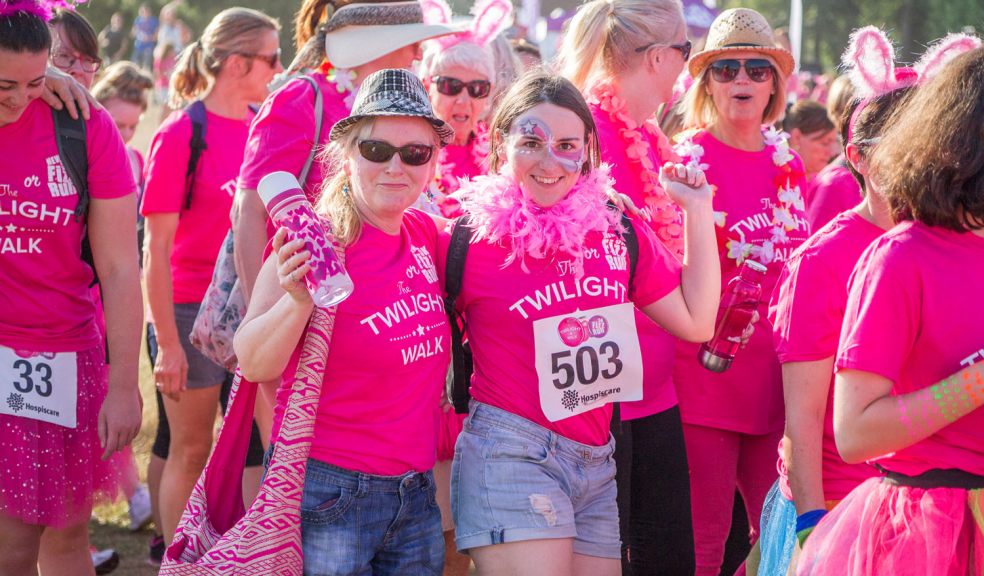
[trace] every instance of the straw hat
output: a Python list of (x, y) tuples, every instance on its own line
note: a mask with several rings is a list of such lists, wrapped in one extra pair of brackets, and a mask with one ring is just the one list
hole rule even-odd
[(417, 0), (397, 2), (357, 2), (345, 5), (335, 10), (325, 25), (325, 51), (327, 59), (335, 66), (341, 68), (352, 68), (367, 63), (406, 46), (425, 40), (457, 32), (449, 26), (438, 24), (424, 24), (422, 5)]
[(402, 69), (384, 69), (369, 75), (359, 89), (350, 116), (339, 120), (330, 131), (329, 140), (334, 141), (343, 136), (360, 120), (367, 117), (394, 116), (407, 116), (423, 118), (429, 122), (439, 137), (441, 147), (445, 146), (453, 140), (454, 131), (447, 123), (435, 116), (427, 92), (422, 83), (413, 73)]
[(775, 62), (783, 78), (788, 77), (794, 69), (794, 60), (792, 54), (783, 48), (776, 46), (772, 30), (766, 19), (756, 11), (746, 8), (737, 8), (724, 11), (715, 19), (710, 28), (704, 49), (692, 57), (687, 66), (692, 77), (697, 78), (709, 64), (731, 52), (748, 51), (761, 53), (767, 58)]

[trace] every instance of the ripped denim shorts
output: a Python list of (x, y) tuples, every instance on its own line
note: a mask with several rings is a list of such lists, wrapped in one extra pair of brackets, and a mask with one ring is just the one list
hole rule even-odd
[(456, 443), (451, 480), (451, 504), (456, 527), (456, 547), (461, 551), (483, 546), (536, 539), (574, 538), (574, 553), (605, 558), (620, 558), (619, 522), (617, 506), (613, 439), (601, 446), (585, 445), (566, 438), (512, 413), (472, 400), (469, 417)]

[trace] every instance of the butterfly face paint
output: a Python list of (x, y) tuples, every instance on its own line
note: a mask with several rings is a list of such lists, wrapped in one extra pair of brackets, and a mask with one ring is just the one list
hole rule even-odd
[(580, 172), (583, 163), (584, 151), (584, 137), (556, 137), (545, 120), (528, 113), (515, 120), (506, 140), (517, 156), (521, 156), (530, 161), (541, 164), (556, 163), (564, 172), (572, 174)]

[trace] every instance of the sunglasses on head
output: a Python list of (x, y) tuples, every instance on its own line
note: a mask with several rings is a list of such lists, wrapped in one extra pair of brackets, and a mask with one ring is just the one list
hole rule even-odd
[(684, 61), (689, 60), (693, 45), (691, 41), (688, 40), (681, 44), (662, 44), (658, 42), (655, 42), (635, 49), (636, 53), (640, 53), (645, 51), (654, 46), (661, 45), (674, 49), (680, 52)]
[(483, 99), (489, 96), (491, 88), (491, 83), (487, 80), (473, 80), (468, 82), (464, 82), (456, 78), (445, 76), (434, 76), (431, 81), (435, 83), (438, 92), (445, 95), (452, 96), (456, 96), (467, 88), (468, 93), (472, 98)]
[(773, 68), (771, 63), (765, 59), (749, 59), (745, 60), (729, 59), (724, 59), (713, 62), (709, 67), (711, 76), (716, 82), (723, 83), (727, 83), (733, 81), (738, 75), (743, 66), (749, 79), (757, 83), (769, 81), (773, 75)]
[(420, 166), (428, 163), (432, 157), (434, 146), (419, 144), (410, 144), (400, 147), (396, 147), (386, 142), (371, 140), (365, 140), (358, 143), (359, 152), (366, 160), (377, 163), (386, 163), (397, 153), (404, 164), (411, 166)]

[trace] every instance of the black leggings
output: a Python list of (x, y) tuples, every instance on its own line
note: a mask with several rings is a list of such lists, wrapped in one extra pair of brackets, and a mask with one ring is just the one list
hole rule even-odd
[[(155, 389), (155, 393), (158, 416), (158, 427), (152, 447), (152, 454), (166, 460), (169, 454), (170, 438), (170, 429), (161, 393)], [(264, 452), (258, 427), (254, 421), (252, 429), (245, 465), (249, 467), (262, 465)], [(223, 415), (227, 410), (227, 405), (233, 380), (233, 374), (228, 374), (221, 386), (220, 399)], [(151, 367), (155, 364), (157, 351), (156, 340), (152, 325), (148, 323), (147, 328), (148, 354), (149, 353)]]
[(619, 422), (613, 420), (612, 431), (616, 441), (615, 455), (617, 471), (618, 504), (622, 545), (622, 573), (626, 576), (692, 576), (695, 570), (689, 473), (679, 409), (675, 407), (644, 418)]

